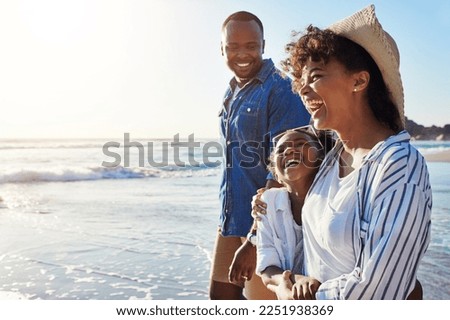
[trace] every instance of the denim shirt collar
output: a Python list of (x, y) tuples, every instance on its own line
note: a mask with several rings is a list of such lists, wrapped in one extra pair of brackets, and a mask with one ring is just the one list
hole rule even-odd
[[(249, 81), (249, 83), (255, 80), (259, 81), (260, 83), (264, 83), (266, 79), (270, 76), (271, 72), (274, 67), (274, 63), (273, 63), (272, 59), (268, 58), (270, 59), (265, 59), (264, 58), (263, 63), (261, 68), (255, 77)], [(237, 84), (235, 77), (234, 77), (230, 80), (229, 84), (231, 93), (233, 91)]]

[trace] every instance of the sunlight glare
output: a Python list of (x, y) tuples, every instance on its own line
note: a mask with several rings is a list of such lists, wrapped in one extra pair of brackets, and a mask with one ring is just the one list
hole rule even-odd
[(28, 0), (21, 1), (21, 14), (29, 28), (29, 30), (38, 41), (44, 41), (51, 44), (65, 45), (69, 45), (74, 42), (82, 40), (89, 32), (92, 27), (92, 17), (95, 10), (92, 10), (93, 4), (86, 0), (69, 1), (49, 0), (42, 0), (38, 1)]

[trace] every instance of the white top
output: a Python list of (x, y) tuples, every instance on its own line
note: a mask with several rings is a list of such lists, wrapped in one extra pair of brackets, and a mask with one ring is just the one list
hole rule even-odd
[(257, 261), (256, 272), (259, 276), (268, 266), (276, 266), (284, 270), (290, 270), (296, 274), (303, 274), (303, 240), (301, 227), (294, 221), (288, 191), (284, 188), (272, 188), (264, 192), (261, 198), (267, 204), (266, 215), (260, 215), (261, 219), (258, 223), (257, 228)]
[(334, 278), (353, 269), (356, 263), (356, 258), (353, 249), (352, 238), (359, 235), (359, 228), (354, 228), (355, 224), (353, 211), (356, 204), (356, 184), (357, 172), (355, 171), (343, 178), (339, 178), (339, 162), (335, 161), (331, 170), (324, 178), (308, 196), (308, 200), (305, 204), (303, 208), (307, 222), (303, 229), (305, 246), (305, 270), (306, 274), (324, 283), (328, 279)]
[[(313, 272), (321, 274), (323, 280), (316, 295), (316, 299), (405, 299), (415, 286), (417, 271), (430, 241), (430, 234), (432, 195), (427, 166), (423, 156), (409, 143), (410, 137), (405, 130), (377, 144), (364, 158), (361, 168), (356, 172), (356, 195), (353, 199), (349, 193), (352, 209), (345, 219), (341, 215), (328, 221), (325, 215), (322, 225), (315, 222), (325, 214), (318, 207), (318, 197), (322, 196), (321, 202), (334, 206), (334, 199), (326, 199), (327, 195), (321, 186), (324, 181), (338, 178), (333, 166), (342, 147), (342, 143), (338, 141), (337, 147), (327, 155), (311, 187), (303, 208), (302, 220), (305, 232), (305, 252), (309, 252), (305, 260), (312, 259), (312, 251), (321, 256), (322, 264), (330, 267), (335, 264), (340, 269), (344, 267), (343, 260), (349, 270), (341, 270), (340, 275), (332, 270), (325, 272)], [(353, 250), (355, 264), (350, 267), (350, 254)], [(340, 243), (341, 250), (336, 250), (330, 246), (335, 243)], [(311, 246), (315, 243), (322, 244), (321, 248)], [(333, 239), (324, 239), (324, 229), (328, 237)], [(345, 238), (338, 239), (335, 235), (340, 235)]]

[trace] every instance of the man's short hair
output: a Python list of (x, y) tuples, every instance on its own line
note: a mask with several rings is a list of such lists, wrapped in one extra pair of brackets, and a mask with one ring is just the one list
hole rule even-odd
[(258, 25), (260, 28), (264, 39), (264, 30), (263, 25), (260, 19), (255, 15), (249, 12), (245, 11), (239, 11), (232, 14), (223, 22), (222, 29), (223, 31), (228, 23), (228, 22), (233, 21), (255, 21)]

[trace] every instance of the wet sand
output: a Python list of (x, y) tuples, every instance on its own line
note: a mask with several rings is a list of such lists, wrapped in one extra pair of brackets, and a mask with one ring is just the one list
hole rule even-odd
[(448, 151), (444, 151), (437, 153), (428, 154), (424, 155), (425, 159), (429, 162), (450, 162), (450, 150), (446, 150)]

